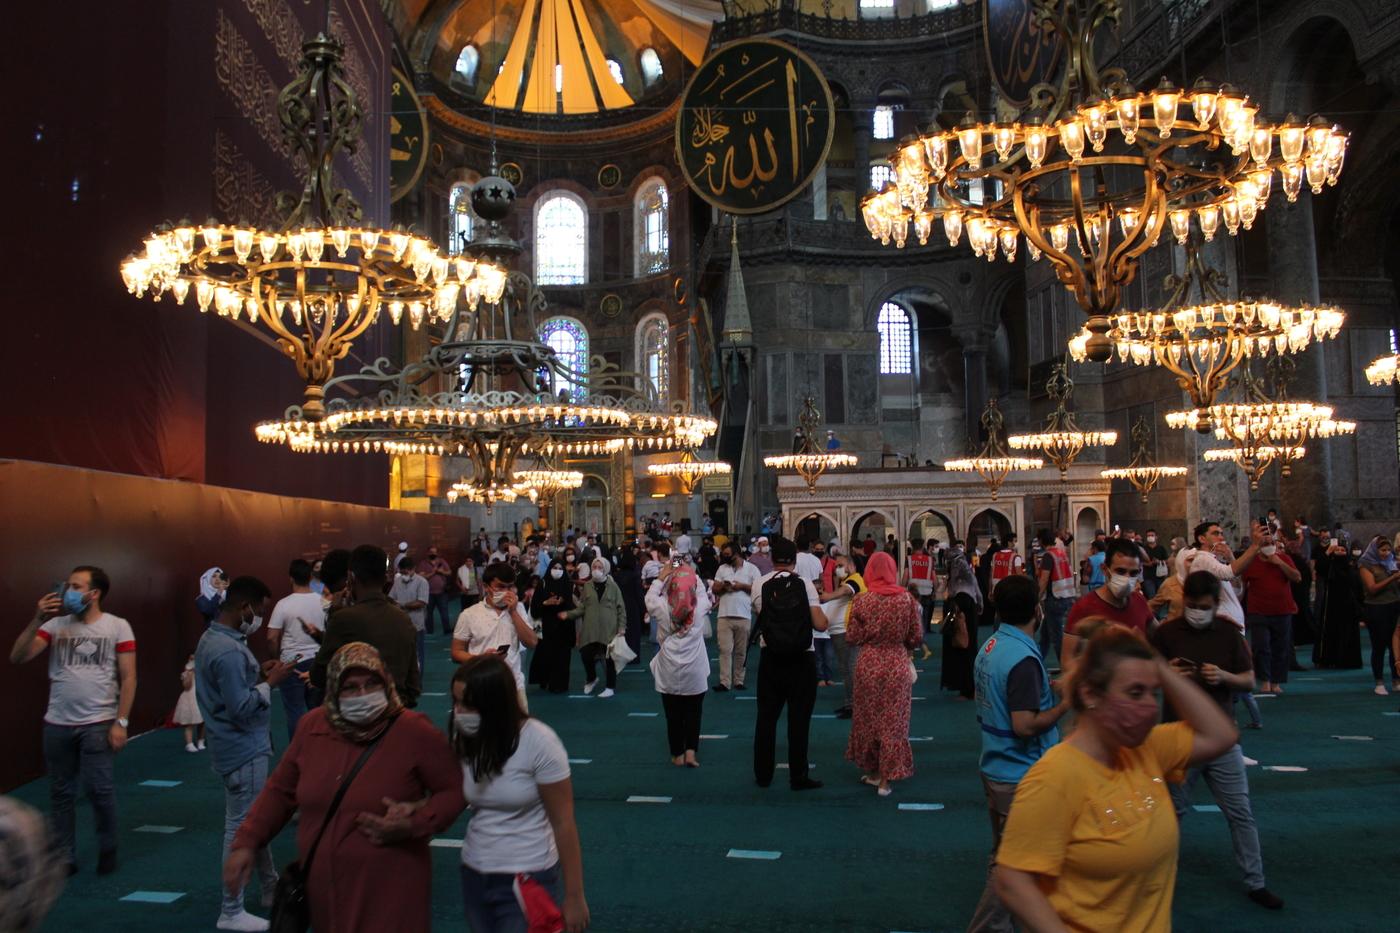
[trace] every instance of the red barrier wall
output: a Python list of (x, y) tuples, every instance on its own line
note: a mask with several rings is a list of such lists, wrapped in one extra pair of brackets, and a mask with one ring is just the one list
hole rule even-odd
[[(470, 539), (470, 521), (460, 517), (414, 513), (15, 460), (0, 460), (0, 551), (0, 645), (5, 651), (32, 617), (37, 599), (79, 563), (102, 566), (112, 578), (112, 591), (103, 608), (130, 621), (138, 641), (138, 690), (132, 720), (132, 733), (147, 731), (165, 720), (179, 694), (179, 675), (204, 626), (194, 604), (201, 572), (217, 564), (232, 576), (250, 574), (262, 578), (279, 598), (290, 590), (285, 567), (297, 555), (310, 559), (330, 549), (370, 543), (389, 548), (406, 539), (419, 555), (432, 543), (454, 562)], [(8, 713), (0, 719), (0, 792), (42, 775), (41, 726), (47, 699), (47, 654), (25, 666), (7, 668), (4, 693)], [(263, 649), (260, 636), (254, 636), (255, 652)]]

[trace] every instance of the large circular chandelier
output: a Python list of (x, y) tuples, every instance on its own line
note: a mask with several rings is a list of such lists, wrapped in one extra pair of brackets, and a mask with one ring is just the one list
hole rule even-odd
[[(1120, 360), (1140, 366), (1160, 365), (1172, 372), (1201, 415), (1193, 425), (1204, 434), (1211, 430), (1209, 412), (1234, 369), (1254, 358), (1274, 358), (1297, 353), (1322, 340), (1336, 337), (1345, 319), (1345, 313), (1333, 307), (1285, 306), (1268, 301), (1230, 300), (1224, 295), (1225, 277), (1220, 270), (1206, 267), (1194, 237), (1187, 238), (1186, 262), (1183, 274), (1168, 276), (1165, 283), (1171, 293), (1160, 311), (1122, 312), (1110, 316), (1107, 335)], [(1077, 361), (1087, 360), (1093, 335), (1087, 327), (1069, 341), (1069, 355)], [(1200, 300), (1191, 300), (1194, 285)]]
[[(471, 471), (454, 487), (455, 497), (490, 505), (526, 496), (538, 499), (547, 483), (537, 485), (517, 472), (519, 460), (567, 456), (605, 456), (624, 450), (651, 452), (696, 447), (717, 430), (714, 419), (689, 411), (684, 403), (662, 401), (650, 380), (594, 357), (586, 370), (577, 369), (540, 338), (538, 328), (548, 304), (530, 277), (517, 270), (508, 273), (498, 301), (455, 304), (438, 342), (421, 358), (397, 369), (386, 360), (328, 381), (325, 387), (355, 386), (356, 396), (332, 398), (320, 419), (309, 418), (301, 407), (291, 406), (282, 420), (257, 425), (258, 440), (312, 453), (419, 453), (467, 458)], [(514, 204), (515, 192), (509, 183), (494, 174), (479, 181), (472, 191), (472, 207), (481, 222), (465, 252), (479, 264), (505, 267), (522, 249), (500, 226)]]
[(1134, 279), (1138, 259), (1168, 229), (1183, 244), (1195, 226), (1209, 241), (1222, 224), (1230, 235), (1251, 227), (1267, 203), (1276, 173), (1287, 199), (1295, 200), (1305, 181), (1315, 194), (1338, 179), (1350, 137), (1318, 115), (1305, 122), (1292, 116), (1276, 125), (1258, 119), (1259, 105), (1233, 88), (1199, 81), (1187, 92), (1164, 79), (1151, 93), (1133, 89), (1121, 68), (1100, 71), (1094, 59), (1096, 31), (1106, 22), (1118, 26), (1120, 0), (1031, 0), (1036, 27), (1057, 31), (1068, 49), (1067, 66), (1057, 89), (1043, 84), (1032, 90), (1030, 115), (1013, 121), (980, 123), (970, 113), (954, 130), (937, 129), (902, 144), (890, 158), (895, 181), (862, 200), (862, 215), (872, 237), (903, 248), (910, 230), (924, 244), (939, 219), (950, 244), (956, 246), (965, 232), (973, 253), (993, 261), (999, 252), (1013, 262), (1022, 237), (1033, 259), (1046, 254), (1060, 280), (1088, 315), (1087, 359), (1105, 362), (1112, 350), (1109, 315), (1118, 305), (1120, 290)]
[(992, 500), (997, 500), (1000, 488), (1011, 471), (1042, 469), (1045, 463), (1040, 459), (1014, 456), (1008, 451), (1002, 438), (1004, 422), (995, 397), (988, 402), (979, 422), (987, 433), (987, 439), (981, 450), (972, 457), (945, 461), (944, 468), (950, 472), (977, 472), (989, 489)]
[(731, 474), (732, 468), (729, 463), (722, 461), (708, 461), (699, 459), (692, 448), (687, 448), (678, 461), (651, 464), (647, 465), (647, 471), (651, 476), (675, 478), (679, 481), (683, 494), (688, 497), (692, 495), (697, 484), (705, 477)]
[(1081, 431), (1067, 407), (1068, 399), (1074, 390), (1065, 363), (1055, 363), (1045, 387), (1050, 397), (1058, 403), (1048, 419), (1045, 431), (1031, 434), (1013, 435), (1007, 439), (1012, 450), (1040, 450), (1059, 469), (1061, 480), (1067, 480), (1067, 469), (1087, 447), (1110, 447), (1117, 442), (1117, 433), (1113, 431)]
[(1134, 453), (1127, 467), (1102, 470), (1100, 476), (1112, 480), (1125, 480), (1140, 493), (1142, 502), (1147, 502), (1150, 493), (1163, 478), (1185, 476), (1189, 470), (1184, 466), (1164, 466), (1155, 464), (1150, 453), (1150, 431), (1146, 419), (1140, 417), (1130, 431), (1134, 445)]
[(446, 257), (430, 239), (399, 229), (387, 230), (361, 223), (362, 209), (347, 189), (334, 187), (334, 163), (338, 152), (356, 148), (363, 114), (353, 91), (343, 77), (341, 43), (323, 33), (304, 43), (298, 76), (282, 90), (276, 107), (286, 141), (306, 162), (301, 195), (278, 194), (277, 205), (286, 216), (277, 228), (215, 222), (163, 224), (146, 237), (143, 251), (122, 261), (121, 274), (129, 293), (159, 301), (168, 294), (181, 305), (192, 296), (197, 309), (269, 332), (307, 384), (300, 415), (311, 423), (325, 415), (324, 388), (355, 339), (385, 314), (398, 326), (405, 317), (415, 329), (426, 320), (449, 321), (461, 297), (470, 308), (499, 300), (505, 285), (505, 270), (492, 262), (466, 257)]
[(817, 446), (816, 437), (821, 418), (811, 395), (805, 397), (799, 417), (798, 441), (792, 454), (764, 457), (765, 467), (777, 470), (793, 470), (802, 478), (808, 489), (809, 495), (815, 495), (817, 482), (828, 470), (856, 466), (859, 460), (853, 455), (841, 453), (836, 449), (822, 450)]

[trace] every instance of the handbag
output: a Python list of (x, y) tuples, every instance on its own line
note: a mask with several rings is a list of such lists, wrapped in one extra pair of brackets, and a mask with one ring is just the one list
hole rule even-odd
[(349, 786), (378, 745), (392, 728), (397, 716), (365, 749), (342, 781), (335, 794), (305, 859), (287, 863), (276, 883), (273, 903), (269, 920), (269, 933), (303, 933), (310, 929), (310, 906), (307, 885), (311, 864), (320, 842), (339, 807)]
[(549, 893), (540, 883), (527, 873), (517, 873), (513, 883), (513, 892), (527, 924), (527, 933), (561, 933), (564, 928), (562, 912)]
[(613, 660), (615, 670), (620, 673), (625, 667), (637, 658), (637, 654), (633, 651), (627, 643), (624, 634), (618, 634), (607, 647), (607, 656)]

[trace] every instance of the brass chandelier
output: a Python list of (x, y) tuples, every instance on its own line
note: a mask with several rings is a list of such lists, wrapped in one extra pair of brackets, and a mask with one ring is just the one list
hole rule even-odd
[(995, 398), (989, 400), (986, 408), (980, 418), (980, 423), (987, 434), (987, 439), (981, 450), (972, 457), (947, 461), (943, 464), (946, 470), (956, 472), (977, 472), (989, 489), (992, 501), (998, 498), (999, 490), (1011, 471), (1042, 469), (1045, 463), (1039, 458), (1015, 457), (1008, 451), (1003, 440), (1004, 420)]
[[(1225, 296), (1226, 278), (1220, 270), (1206, 266), (1194, 235), (1187, 239), (1184, 273), (1167, 276), (1164, 284), (1171, 291), (1161, 311), (1128, 311), (1110, 316), (1107, 336), (1121, 361), (1140, 366), (1160, 365), (1173, 373), (1180, 388), (1190, 396), (1193, 407), (1200, 411), (1192, 426), (1203, 433), (1211, 431), (1213, 406), (1233, 371), (1254, 357), (1272, 359), (1300, 352), (1314, 343), (1337, 336), (1346, 314), (1335, 307), (1285, 306), (1268, 301), (1230, 300)], [(1089, 358), (1088, 347), (1094, 335), (1086, 328), (1069, 341), (1069, 355), (1078, 362)]]
[(1141, 501), (1147, 502), (1150, 493), (1163, 478), (1185, 476), (1189, 470), (1184, 466), (1159, 466), (1154, 463), (1150, 453), (1150, 429), (1145, 418), (1139, 417), (1131, 431), (1134, 448), (1133, 456), (1127, 467), (1102, 470), (1100, 476), (1112, 480), (1125, 480), (1140, 493)]
[(764, 457), (765, 467), (777, 470), (793, 470), (801, 476), (807, 486), (809, 495), (815, 495), (817, 482), (828, 470), (857, 465), (858, 460), (854, 455), (844, 454), (834, 450), (821, 450), (817, 445), (816, 439), (820, 418), (813, 396), (804, 397), (803, 407), (799, 416), (799, 442), (792, 454)]
[(303, 44), (298, 76), (281, 91), (276, 105), (284, 137), (304, 162), (305, 178), (301, 194), (279, 193), (276, 206), (285, 214), (280, 227), (264, 228), (246, 223), (163, 224), (146, 237), (143, 253), (127, 257), (121, 265), (122, 280), (130, 293), (160, 301), (167, 293), (181, 305), (192, 295), (198, 309), (269, 333), (293, 361), (306, 386), (300, 415), (310, 423), (325, 416), (324, 389), (354, 341), (386, 313), (396, 327), (405, 317), (414, 329), (427, 320), (449, 321), (461, 297), (473, 310), (479, 302), (496, 303), (504, 290), (506, 274), (498, 264), (473, 258), (444, 256), (431, 239), (399, 229), (387, 230), (361, 223), (362, 209), (347, 189), (335, 187), (334, 164), (337, 154), (357, 147), (362, 123), (362, 108), (343, 76), (341, 43), (328, 35), (328, 28)]
[(1380, 386), (1392, 383), (1400, 384), (1400, 354), (1392, 354), (1373, 361), (1365, 370), (1365, 374), (1369, 383)]
[(1050, 397), (1058, 403), (1048, 419), (1045, 431), (1031, 434), (1011, 435), (1007, 441), (1012, 450), (1040, 450), (1059, 470), (1061, 481), (1067, 480), (1067, 469), (1087, 447), (1110, 447), (1117, 442), (1117, 433), (1113, 431), (1080, 431), (1066, 404), (1073, 391), (1073, 383), (1068, 374), (1067, 365), (1057, 361), (1045, 386)]
[(1295, 200), (1305, 180), (1314, 194), (1338, 179), (1350, 137), (1318, 115), (1305, 122), (1291, 115), (1279, 125), (1258, 119), (1259, 105), (1234, 88), (1199, 81), (1187, 92), (1165, 80), (1149, 93), (1134, 89), (1121, 69), (1100, 70), (1095, 61), (1095, 37), (1102, 25), (1120, 23), (1121, 0), (1029, 0), (1035, 27), (1057, 31), (1068, 51), (1066, 68), (1057, 88), (1042, 83), (1033, 88), (1028, 116), (1009, 122), (978, 122), (971, 113), (953, 130), (937, 128), (903, 144), (890, 158), (895, 180), (862, 200), (862, 215), (873, 238), (903, 248), (911, 228), (922, 245), (940, 218), (950, 245), (956, 246), (965, 232), (973, 253), (993, 261), (999, 252), (1013, 262), (1022, 237), (1033, 260), (1044, 254), (1088, 317), (1084, 355), (1092, 361), (1105, 362), (1112, 352), (1110, 313), (1118, 306), (1120, 290), (1134, 279), (1138, 260), (1168, 228), (1184, 244), (1194, 225), (1209, 241), (1222, 224), (1230, 235), (1249, 228), (1267, 204), (1276, 172), (1287, 199)]
[(676, 478), (680, 483), (683, 494), (688, 497), (693, 495), (695, 488), (701, 479), (709, 476), (728, 475), (733, 471), (731, 465), (723, 461), (708, 461), (699, 459), (692, 448), (687, 448), (678, 461), (647, 465), (647, 472), (652, 476)]

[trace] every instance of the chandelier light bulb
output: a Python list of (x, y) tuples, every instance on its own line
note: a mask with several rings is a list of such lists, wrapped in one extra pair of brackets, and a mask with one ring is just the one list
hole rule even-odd
[(982, 128), (974, 123), (969, 114), (957, 132), (960, 151), (969, 168), (975, 170), (981, 168), (982, 144)]
[(1052, 244), (1056, 250), (1062, 252), (1066, 250), (1068, 246), (1068, 241), (1069, 229), (1067, 224), (1063, 223), (1059, 223), (1050, 226), (1050, 239)]
[(957, 247), (963, 228), (963, 215), (961, 211), (955, 210), (944, 211), (943, 218), (944, 231), (950, 246)]
[(1071, 158), (1072, 162), (1078, 163), (1082, 156), (1085, 143), (1083, 125), (1077, 117), (1073, 117), (1060, 122), (1058, 127), (1061, 143)]
[(940, 177), (945, 174), (948, 160), (947, 139), (944, 135), (936, 134), (925, 138), (924, 142), (926, 155), (932, 172), (935, 176)]
[(1200, 129), (1208, 129), (1216, 113), (1217, 105), (1217, 95), (1214, 89), (1202, 77), (1194, 86), (1190, 98), (1194, 117)]
[(1025, 149), (1028, 161), (1032, 169), (1040, 168), (1046, 155), (1048, 135), (1044, 127), (1032, 125), (1025, 130)]
[(1140, 123), (1140, 113), (1138, 95), (1129, 88), (1123, 95), (1115, 99), (1114, 106), (1120, 132), (1124, 135), (1124, 142), (1130, 145), (1134, 144)]
[(1164, 76), (1158, 87), (1152, 94), (1154, 121), (1157, 127), (1160, 138), (1164, 139), (1169, 138), (1177, 120), (1177, 112), (1181, 94)]

